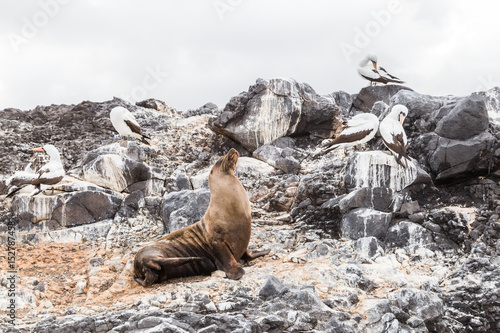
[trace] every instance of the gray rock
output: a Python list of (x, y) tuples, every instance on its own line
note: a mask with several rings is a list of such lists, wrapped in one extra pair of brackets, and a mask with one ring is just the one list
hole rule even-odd
[(388, 246), (395, 247), (403, 247), (415, 245), (424, 245), (432, 243), (434, 240), (431, 231), (417, 224), (407, 221), (402, 221), (388, 229), (387, 234), (385, 238), (385, 242)]
[(341, 231), (342, 237), (353, 239), (355, 240), (360, 238), (372, 236), (382, 240), (385, 235), (392, 217), (392, 213), (387, 213), (365, 208), (357, 208), (344, 215), (341, 222)]
[(269, 297), (275, 296), (281, 292), (285, 287), (276, 277), (272, 276), (271, 275), (261, 287), (258, 293), (260, 297), (264, 298), (265, 299)]
[(481, 96), (473, 94), (459, 102), (451, 111), (438, 122), (436, 127), (435, 132), (442, 137), (455, 140), (466, 140), (478, 135), (487, 130), (489, 123), (487, 109), (484, 100)]
[(370, 86), (362, 88), (356, 97), (352, 104), (352, 106), (355, 110), (359, 110), (365, 112), (370, 112), (374, 104), (379, 101), (382, 101), (389, 105), (391, 97), (397, 93), (402, 90), (412, 90), (409, 88), (404, 86), (398, 85), (386, 85), (384, 86)]
[(406, 288), (388, 294), (387, 297), (398, 305), (402, 310), (427, 322), (433, 321), (441, 317), (444, 313), (444, 307), (443, 302), (435, 293), (416, 289)]
[(40, 195), (33, 197), (25, 195), (19, 195), (14, 198), (11, 206), (11, 210), (14, 215), (19, 217), (21, 221), (19, 227), (23, 231), (31, 231), (33, 228), (45, 231), (54, 230), (88, 224), (113, 218), (118, 210), (122, 200), (116, 193), (110, 193), (86, 190), (86, 191), (66, 193), (55, 196), (48, 196)]
[[(305, 154), (301, 153), (297, 150), (290, 147), (286, 147), (282, 148), (275, 145), (275, 143), (273, 143), (262, 146), (253, 152), (253, 156), (258, 159), (261, 160), (278, 169), (280, 169), (286, 173), (290, 173), (295, 171), (300, 168), (300, 161), (306, 157)], [(280, 142), (281, 141), (276, 142), (279, 146)], [(285, 140), (281, 140), (282, 143)]]
[(375, 237), (369, 236), (371, 237), (366, 237), (360, 238), (354, 243), (354, 247), (360, 255), (370, 258), (376, 257), (384, 254), (384, 250), (379, 240)]
[(380, 151), (367, 151), (365, 152), (356, 152), (348, 157), (347, 162), (347, 168), (344, 179), (347, 187), (352, 189), (364, 187), (376, 187), (389, 188), (395, 191), (399, 191), (412, 184), (417, 178), (417, 168), (413, 163), (409, 163), (408, 168), (403, 168), (398, 165), (393, 155)]
[(123, 156), (111, 154), (98, 155), (99, 156), (83, 165), (83, 179), (103, 187), (111, 189), (118, 192), (121, 192), (127, 189), (133, 184), (151, 179), (151, 172), (150, 167), (143, 163), (135, 161), (129, 158)]
[(487, 155), (494, 140), (493, 136), (489, 132), (484, 132), (479, 135), (466, 141), (462, 141), (443, 138), (436, 136), (430, 142), (428, 148), (430, 153), (428, 158), (430, 168), (436, 175), (436, 180), (444, 180), (459, 177), (472, 172), (479, 172), (487, 169), (487, 160), (480, 157)]
[(393, 194), (395, 193), (390, 188), (376, 187), (362, 187), (355, 190), (346, 195), (332, 199), (323, 204), (321, 208), (333, 207), (334, 205), (338, 205), (341, 211), (346, 212), (354, 208), (369, 208), (380, 211), (387, 212), (391, 212), (394, 201)]
[(200, 189), (192, 191), (188, 190), (176, 192), (166, 193), (163, 198), (162, 205), (162, 217), (165, 228), (169, 233), (180, 229), (184, 227), (199, 221), (206, 211), (210, 200), (210, 193), (209, 189)]
[(251, 86), (248, 91), (232, 98), (218, 117), (209, 124), (211, 129), (235, 140), (249, 150), (252, 151), (281, 137), (297, 134), (306, 134), (311, 133), (327, 137), (338, 124), (336, 116), (341, 112), (334, 100), (317, 95), (308, 84), (300, 84), (293, 80), (273, 79), (269, 81), (258, 79), (255, 85)]
[(418, 201), (414, 200), (416, 201), (407, 202), (403, 203), (401, 207), (400, 212), (402, 215), (406, 217), (412, 214), (414, 214), (418, 212), (420, 212), (421, 209), (419, 204)]

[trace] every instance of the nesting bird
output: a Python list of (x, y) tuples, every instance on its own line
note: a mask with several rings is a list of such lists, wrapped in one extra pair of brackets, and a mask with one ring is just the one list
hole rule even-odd
[(398, 105), (393, 106), (389, 113), (380, 123), (380, 133), (386, 147), (392, 152), (396, 159), (396, 162), (405, 168), (407, 168), (409, 159), (406, 152), (407, 144), (407, 137), (402, 125), (408, 114), (408, 110), (406, 106), (398, 104)]
[(142, 133), (140, 126), (131, 112), (125, 108), (120, 106), (117, 106), (111, 110), (110, 115), (110, 119), (112, 124), (115, 129), (121, 136), (126, 138), (133, 137), (138, 139), (149, 146), (149, 142), (145, 139), (151, 139)]
[(397, 77), (388, 73), (383, 67), (379, 67), (377, 63), (378, 57), (374, 54), (368, 54), (359, 64), (358, 71), (359, 75), (370, 82), (371, 86), (377, 83), (387, 84), (388, 83), (405, 83)]
[(355, 116), (346, 122), (345, 121), (341, 133), (333, 139), (329, 140), (322, 144), (323, 148), (329, 148), (318, 153), (314, 156), (319, 156), (327, 153), (341, 146), (344, 147), (349, 147), (365, 143), (371, 140), (375, 135), (379, 126), (379, 120), (374, 114), (368, 113), (362, 113)]
[(18, 191), (25, 186), (32, 185), (36, 186), (36, 190), (31, 193), (31, 195), (39, 194), (41, 185), (54, 185), (61, 181), (65, 175), (63, 164), (62, 164), (59, 152), (55, 146), (49, 144), (39, 148), (35, 148), (31, 150), (46, 153), (49, 157), (49, 161), (43, 166), (35, 172), (24, 171), (18, 172), (8, 179), (6, 183), (9, 189), (7, 197), (11, 197)]

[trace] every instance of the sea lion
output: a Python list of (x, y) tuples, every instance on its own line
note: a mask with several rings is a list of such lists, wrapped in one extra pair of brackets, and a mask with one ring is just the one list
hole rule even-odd
[(251, 211), (250, 204), (246, 191), (234, 174), (235, 166), (240, 155), (235, 149), (231, 149), (226, 155), (218, 160), (212, 168), (209, 175), (210, 203), (204, 216), (196, 223), (164, 236), (139, 250), (134, 259), (134, 277), (137, 282), (145, 287), (171, 278), (198, 275), (207, 275), (216, 270), (221, 270), (225, 272), (227, 277), (235, 280), (241, 278), (245, 272), (237, 260), (251, 260), (269, 253), (269, 251), (264, 251), (249, 253), (247, 249), (251, 233)]

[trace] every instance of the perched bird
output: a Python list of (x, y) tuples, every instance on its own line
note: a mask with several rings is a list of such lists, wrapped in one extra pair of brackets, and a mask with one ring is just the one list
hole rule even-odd
[(113, 126), (118, 133), (122, 136), (127, 138), (129, 137), (133, 137), (138, 139), (149, 146), (149, 142), (145, 139), (149, 139), (151, 138), (141, 133), (140, 125), (139, 125), (132, 113), (125, 108), (120, 106), (117, 106), (111, 110), (110, 114), (110, 118)]
[(397, 77), (388, 73), (383, 67), (378, 67), (377, 60), (377, 56), (374, 54), (368, 54), (359, 64), (358, 71), (359, 75), (365, 79), (371, 82), (371, 85), (378, 83), (376, 82), (385, 84), (390, 83), (405, 83)]
[(379, 120), (374, 114), (368, 113), (362, 113), (355, 116), (346, 122), (345, 121), (341, 133), (333, 139), (327, 141), (322, 144), (323, 148), (330, 147), (330, 148), (319, 152), (314, 156), (319, 156), (327, 153), (330, 151), (335, 149), (340, 146), (345, 147), (353, 146), (365, 143), (371, 140), (375, 135), (379, 126)]
[(408, 164), (409, 159), (406, 152), (407, 144), (407, 137), (402, 125), (405, 119), (408, 114), (408, 110), (406, 106), (399, 104), (392, 107), (391, 111), (389, 113), (380, 123), (380, 133), (385, 145), (394, 155), (397, 163), (406, 168)]
[(41, 190), (40, 185), (53, 185), (61, 181), (65, 175), (65, 172), (57, 148), (50, 144), (49, 144), (39, 148), (34, 148), (33, 151), (37, 151), (44, 152), (49, 155), (49, 162), (47, 163), (35, 172), (25, 171), (18, 172), (8, 179), (6, 183), (9, 189), (7, 197), (11, 197), (20, 189), (28, 185), (35, 185), (37, 189), (30, 194), (33, 195), (38, 194)]

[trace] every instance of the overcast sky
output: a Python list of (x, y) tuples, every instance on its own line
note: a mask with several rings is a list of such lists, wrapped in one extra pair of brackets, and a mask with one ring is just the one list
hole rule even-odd
[(151, 97), (162, 100), (180, 110), (194, 109), (212, 101), (221, 108), (234, 96), (247, 89), (258, 78), (290, 78), (310, 84), (320, 95), (340, 90), (356, 94), (366, 83), (356, 72), (357, 65), (367, 52), (378, 54), (379, 63), (391, 73), (406, 81), (408, 86), (420, 93), (435, 95), (463, 95), (500, 85), (500, 45), (498, 35), (500, 31), (500, 1), (439, 1), (377, 0), (338, 1), (328, 0), (192, 0), (163, 1), (153, 0), (24, 0), (20, 1), (3, 1), (0, 5), (0, 110), (9, 107), (31, 109), (38, 105), (75, 104), (84, 100), (103, 101), (118, 96), (133, 102)]

